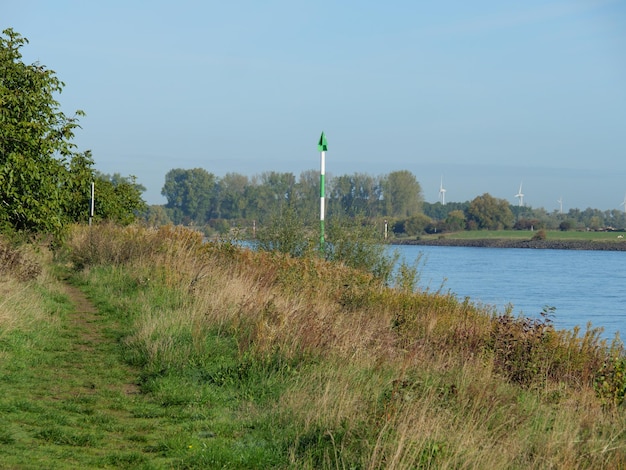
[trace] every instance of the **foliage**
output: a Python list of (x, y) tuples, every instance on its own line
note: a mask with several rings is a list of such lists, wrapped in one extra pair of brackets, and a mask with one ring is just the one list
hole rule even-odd
[[(83, 260), (82, 269), (70, 274), (98, 307), (98, 314), (73, 312), (67, 297), (42, 284), (34, 289), (49, 302), (36, 322), (24, 320), (33, 310), (22, 296), (15, 301), (19, 329), (1, 330), (5, 302), (0, 302), (0, 384), (0, 411), (4, 417), (0, 438), (4, 465), (19, 467), (27, 459), (47, 468), (84, 467), (185, 468), (544, 468), (547, 462), (554, 468), (622, 468), (626, 462), (626, 451), (620, 443), (626, 422), (618, 401), (620, 377), (611, 367), (625, 356), (619, 344), (604, 349), (594, 333), (560, 332), (549, 327), (550, 307), (544, 321), (530, 325), (522, 318), (502, 321), (491, 311), (441, 291), (433, 292), (384, 288), (369, 275), (316, 257), (295, 258), (275, 252), (248, 250), (228, 241), (204, 242), (199, 233), (179, 227), (144, 228), (99, 225), (97, 230), (76, 226), (68, 240), (66, 262)], [(609, 385), (604, 396), (596, 390), (603, 382)], [(26, 289), (12, 289), (18, 296)]]
[[(200, 168), (191, 170), (173, 169), (167, 173), (162, 191), (168, 202), (165, 206), (171, 220), (177, 224), (200, 226), (213, 219), (238, 220), (246, 219), (248, 226), (254, 221), (262, 225), (275, 217), (285, 203), (294, 209), (306, 225), (313, 225), (319, 217), (320, 179), (319, 172), (312, 170), (302, 172), (297, 180), (293, 173), (271, 171), (250, 177), (232, 172), (220, 178)], [(421, 213), (422, 195), (420, 185), (409, 171), (398, 171), (379, 177), (375, 177), (362, 173), (334, 177), (328, 175), (326, 186), (327, 215), (376, 218), (389, 217), (411, 217)]]
[(256, 245), (259, 249), (266, 251), (275, 251), (297, 257), (307, 256), (312, 255), (316, 242), (316, 237), (303, 225), (301, 220), (294, 208), (289, 205), (283, 205), (271, 219), (257, 232)]
[(421, 204), (423, 197), (421, 187), (413, 174), (407, 170), (390, 172), (381, 184), (382, 188), (382, 197), (384, 205), (383, 215), (395, 217), (411, 217), (421, 213)]
[(364, 219), (336, 218), (329, 224), (328, 237), (329, 242), (326, 247), (325, 254), (327, 260), (342, 263), (349, 267), (371, 273), (384, 284), (390, 284), (393, 272), (398, 256), (389, 254), (386, 247), (382, 242), (380, 232), (376, 226)]
[[(37, 63), (28, 65), (22, 61), (21, 48), (29, 42), (11, 29), (6, 29), (0, 39), (0, 229), (50, 234), (60, 237), (69, 223), (87, 220), (91, 183), (94, 179), (93, 160), (90, 152), (77, 153), (72, 142), (82, 111), (77, 111), (73, 117), (66, 116), (60, 109), (60, 104), (54, 96), (62, 92), (64, 85), (54, 72)], [(104, 213), (102, 217), (111, 217), (118, 221), (129, 222), (134, 219), (134, 214), (143, 204), (137, 187), (130, 191), (122, 183), (108, 194), (106, 204), (115, 209)]]
[(138, 215), (145, 212), (147, 206), (140, 196), (145, 189), (142, 185), (138, 184), (134, 176), (124, 177), (117, 173), (110, 175), (96, 172), (95, 191), (95, 220), (101, 221), (106, 220), (123, 225), (127, 225), (135, 221)]
[(147, 206), (142, 218), (142, 219), (148, 226), (153, 227), (157, 227), (165, 225), (173, 224), (167, 213), (166, 209), (161, 205), (151, 205)]
[(52, 71), (38, 64), (27, 65), (22, 62), (21, 48), (29, 42), (11, 29), (5, 29), (0, 41), (0, 223), (25, 231), (60, 232), (65, 222), (63, 194), (58, 185), (66, 179), (65, 160), (71, 157), (74, 145), (70, 142), (78, 125), (77, 117), (83, 113), (78, 110), (75, 117), (68, 117), (60, 111), (60, 105), (53, 95), (62, 91), (63, 84)]
[(545, 240), (547, 237), (547, 233), (545, 229), (541, 229), (534, 233), (531, 239), (535, 241), (540, 240)]
[(342, 175), (333, 178), (329, 178), (327, 194), (328, 200), (328, 215), (334, 215), (352, 217), (372, 217), (380, 213), (380, 204), (382, 197), (382, 185), (380, 180), (370, 175), (358, 172), (351, 175)]
[(483, 229), (496, 230), (510, 228), (513, 224), (513, 215), (507, 201), (494, 198), (487, 193), (477, 197), (470, 203), (467, 212), (467, 217), (468, 221), (474, 222), (478, 229)]
[(459, 210), (455, 210), (448, 213), (445, 220), (446, 226), (449, 231), (457, 231), (465, 229), (466, 219), (465, 213)]
[(0, 239), (0, 276), (8, 276), (13, 277), (20, 281), (27, 281), (37, 278), (41, 272), (41, 265), (26, 250), (27, 246), (25, 245), (20, 248), (13, 246), (7, 241)]
[(212, 199), (216, 186), (216, 179), (214, 175), (201, 168), (190, 169), (192, 170), (172, 169), (165, 175), (165, 183), (160, 193), (167, 198), (166, 208), (171, 219), (177, 224), (183, 224), (195, 223), (196, 225), (204, 223), (210, 216), (212, 205)]
[(405, 220), (403, 225), (404, 233), (410, 236), (418, 235), (425, 232), (428, 226), (432, 221), (430, 218), (423, 214), (417, 214)]
[(613, 407), (622, 404), (626, 398), (626, 358), (617, 354), (612, 354), (603, 361), (602, 366), (598, 371), (595, 378), (594, 385), (597, 395), (605, 406)]

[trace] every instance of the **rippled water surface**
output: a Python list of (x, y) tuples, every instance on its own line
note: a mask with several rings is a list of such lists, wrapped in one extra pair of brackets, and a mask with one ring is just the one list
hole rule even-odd
[(395, 246), (395, 250), (409, 262), (421, 258), (419, 263), (421, 276), (420, 287), (432, 290), (443, 289), (454, 293), (461, 299), (468, 296), (474, 301), (492, 305), (503, 311), (507, 304), (512, 304), (514, 313), (537, 317), (545, 306), (555, 307), (554, 318), (556, 327), (569, 329), (577, 325), (584, 329), (589, 321), (595, 327), (604, 327), (603, 337), (611, 339), (618, 330), (623, 340), (626, 329), (626, 252), (564, 250), (480, 248), (419, 246)]

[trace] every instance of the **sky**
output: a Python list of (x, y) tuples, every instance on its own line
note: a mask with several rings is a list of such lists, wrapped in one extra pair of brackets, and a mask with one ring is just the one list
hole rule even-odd
[(219, 177), (232, 172), (253, 176), (268, 171), (299, 173), (321, 168), (317, 142), (322, 131), (327, 134), (326, 177), (357, 173), (380, 175), (409, 169), (421, 185), (425, 202), (437, 202), (442, 178), (447, 201), (465, 202), (485, 193), (514, 203), (521, 184), (526, 205), (551, 211), (574, 208), (623, 209), (626, 198), (626, 0), (622, 0), (426, 1), (317, 0), (141, 1), (0, 0), (0, 29), (12, 28), (30, 41), (22, 50), (25, 63), (40, 62), (66, 84), (58, 99), (65, 114), (84, 110), (74, 141), (80, 151), (91, 150), (98, 171), (135, 176), (147, 189), (143, 197), (150, 205), (167, 203), (161, 192), (168, 170), (203, 168)]

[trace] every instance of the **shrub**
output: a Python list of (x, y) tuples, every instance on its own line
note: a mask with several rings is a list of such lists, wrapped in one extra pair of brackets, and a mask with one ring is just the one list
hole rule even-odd
[(7, 275), (12, 276), (21, 281), (26, 281), (34, 279), (41, 273), (41, 266), (35, 261), (26, 255), (25, 251), (16, 248), (0, 240), (0, 275)]
[[(615, 351), (616, 347), (614, 342), (611, 353), (604, 361), (602, 365), (597, 372), (594, 382), (594, 388), (603, 405), (608, 406), (619, 405), (623, 403), (626, 396), (626, 359), (623, 354), (619, 354), (619, 351)], [(621, 346), (617, 348), (622, 350)]]
[(530, 240), (537, 241), (545, 240), (547, 236), (546, 230), (545, 229), (541, 229), (537, 231), (536, 231)]

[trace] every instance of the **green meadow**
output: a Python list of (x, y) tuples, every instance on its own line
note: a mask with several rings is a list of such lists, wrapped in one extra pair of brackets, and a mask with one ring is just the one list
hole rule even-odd
[(127, 468), (144, 469), (270, 468), (285, 469), (502, 469), (626, 468), (626, 356), (620, 339), (606, 343), (595, 329), (563, 331), (553, 328), (548, 310), (540, 320), (513, 317), (440, 292), (413, 291), (410, 282), (393, 289), (373, 275), (311, 256), (297, 259), (278, 253), (246, 250), (226, 241), (204, 243), (199, 233), (173, 226), (156, 229), (103, 225), (92, 228), (76, 226), (62, 247), (50, 254), (44, 247), (0, 245), (0, 344), (0, 468), (23, 469)]

